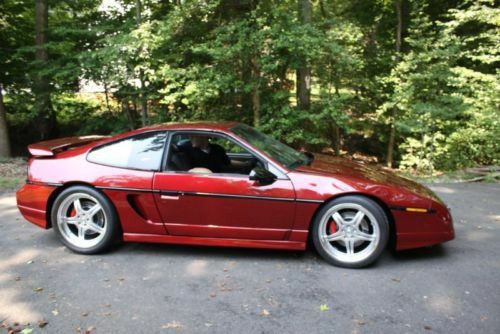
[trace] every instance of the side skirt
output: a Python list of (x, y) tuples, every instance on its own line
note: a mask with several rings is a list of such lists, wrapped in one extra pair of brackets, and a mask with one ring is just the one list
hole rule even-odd
[(163, 243), (170, 244), (178, 244), (195, 245), (212, 246), (229, 247), (250, 248), (273, 249), (296, 250), (305, 250), (306, 246), (306, 242), (294, 241), (272, 240), (259, 240), (237, 239), (210, 238), (202, 237), (192, 237), (182, 236), (162, 235), (146, 234), (124, 233), (123, 236), (123, 240), (127, 242)]

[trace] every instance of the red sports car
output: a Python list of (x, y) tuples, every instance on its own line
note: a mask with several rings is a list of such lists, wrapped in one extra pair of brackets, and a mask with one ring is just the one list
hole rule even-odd
[(451, 215), (444, 203), (426, 187), (383, 170), (339, 158), (314, 159), (314, 155), (301, 153), (247, 125), (235, 123), (186, 123), (157, 125), (110, 137), (71, 137), (29, 145), (30, 158), (27, 183), (17, 193), (18, 208), (27, 220), (45, 229), (52, 227), (65, 246), (78, 253), (91, 254), (107, 250), (115, 241), (167, 243), (218, 246), (305, 250), (309, 236), (320, 255), (332, 264), (345, 267), (363, 267), (377, 259), (391, 239), (398, 250), (438, 244), (455, 238)]

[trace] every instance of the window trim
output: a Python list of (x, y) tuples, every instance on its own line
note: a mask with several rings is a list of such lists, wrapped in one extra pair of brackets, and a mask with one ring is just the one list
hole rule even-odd
[[(140, 171), (149, 172), (158, 172), (162, 170), (165, 153), (166, 145), (169, 140), (169, 131), (163, 130), (152, 130), (148, 131), (144, 131), (139, 133), (135, 133), (128, 136), (123, 137), (103, 143), (91, 148), (86, 154), (85, 159), (88, 162), (97, 165), (128, 170)], [(157, 169), (146, 169), (127, 167), (115, 166), (107, 164), (100, 163), (89, 160), (89, 154), (98, 149), (104, 146), (112, 145), (124, 140), (126, 140), (138, 136), (146, 134), (150, 134), (151, 133), (164, 133), (166, 136), (163, 146), (161, 154), (160, 164)]]
[(265, 165), (265, 168), (269, 170), (269, 166), (272, 166), (277, 173), (278, 171), (277, 179), (285, 180), (289, 180), (288, 176), (280, 171), (269, 159), (245, 143), (226, 133), (214, 130), (195, 130), (184, 129), (180, 130), (170, 130), (166, 142), (167, 144), (165, 148), (164, 159), (160, 172), (183, 175), (199, 175), (208, 176), (248, 178), (250, 176), (246, 174), (228, 173), (212, 173), (208, 174), (192, 173), (185, 171), (176, 171), (168, 169), (168, 158), (170, 154), (171, 143), (173, 136), (179, 133), (186, 134), (203, 134), (226, 139), (243, 148)]

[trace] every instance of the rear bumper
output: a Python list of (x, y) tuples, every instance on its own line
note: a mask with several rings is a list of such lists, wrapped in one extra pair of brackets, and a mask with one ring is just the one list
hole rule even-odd
[(453, 225), (453, 220), (449, 210), (445, 206), (433, 201), (432, 206), (432, 212), (428, 213), (412, 213), (401, 211), (393, 211), (393, 215), (396, 222), (397, 238), (396, 249), (401, 250), (410, 249), (434, 245), (446, 242), (455, 239), (455, 233)]
[(46, 229), (50, 227), (47, 220), (47, 207), (48, 201), (55, 188), (54, 186), (34, 184), (25, 184), (16, 194), (17, 206), (24, 218), (30, 222), (38, 226)]

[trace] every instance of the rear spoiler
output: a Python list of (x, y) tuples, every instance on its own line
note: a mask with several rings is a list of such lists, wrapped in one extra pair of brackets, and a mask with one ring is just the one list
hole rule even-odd
[(69, 137), (51, 140), (39, 142), (34, 144), (28, 145), (28, 150), (32, 156), (39, 157), (47, 157), (54, 156), (56, 152), (66, 150), (75, 147), (80, 146), (96, 141), (100, 140), (108, 137), (104, 136), (94, 136), (89, 136)]

